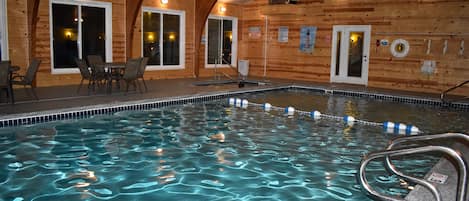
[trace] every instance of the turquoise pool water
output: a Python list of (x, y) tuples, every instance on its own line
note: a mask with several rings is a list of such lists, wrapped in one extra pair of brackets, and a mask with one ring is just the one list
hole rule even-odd
[[(370, 200), (356, 183), (356, 170), (362, 155), (369, 152), (383, 149), (394, 135), (384, 133), (381, 128), (356, 124), (351, 128), (340, 122), (326, 119), (315, 121), (303, 116), (288, 117), (280, 112), (264, 112), (259, 108), (249, 107), (245, 109), (229, 107), (225, 99), (221, 101), (170, 107), (141, 112), (120, 112), (110, 116), (98, 116), (88, 119), (42, 124), (26, 127), (0, 129), (0, 200), (127, 200), (326, 200)], [(267, 102), (279, 106), (292, 106), (304, 110), (315, 109), (327, 114), (341, 115), (345, 114), (378, 122), (388, 120), (413, 124), (427, 132), (468, 131), (469, 116), (467, 112), (448, 111), (435, 108), (344, 97), (330, 96), (304, 91), (278, 91), (244, 96), (251, 101), (260, 103)], [(380, 164), (371, 164), (373, 183), (384, 191), (397, 195), (406, 195), (406, 186), (400, 186), (397, 178), (387, 175)], [(423, 175), (435, 161), (432, 157), (422, 157), (404, 165), (412, 165), (412, 173)], [(212, 136), (224, 133), (224, 140)]]

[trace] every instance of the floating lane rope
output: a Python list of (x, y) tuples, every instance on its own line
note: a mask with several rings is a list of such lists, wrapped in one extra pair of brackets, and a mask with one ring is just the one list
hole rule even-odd
[(288, 116), (292, 116), (296, 113), (300, 115), (308, 116), (315, 120), (318, 120), (322, 118), (332, 119), (342, 121), (347, 125), (352, 126), (356, 123), (366, 125), (377, 126), (382, 127), (385, 132), (390, 133), (405, 135), (415, 135), (421, 133), (421, 132), (417, 127), (410, 124), (396, 123), (388, 121), (381, 123), (373, 122), (362, 120), (357, 119), (352, 116), (346, 115), (342, 117), (331, 115), (323, 114), (316, 110), (309, 112), (297, 110), (293, 107), (289, 106), (284, 108), (280, 107), (274, 106), (269, 103), (260, 104), (256, 103), (250, 103), (247, 99), (233, 98), (228, 98), (228, 105), (242, 108), (246, 108), (250, 105), (262, 108), (266, 112), (273, 110), (282, 111)]

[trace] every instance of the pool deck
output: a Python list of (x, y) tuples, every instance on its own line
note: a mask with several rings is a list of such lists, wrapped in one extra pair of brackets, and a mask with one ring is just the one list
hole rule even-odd
[(119, 91), (114, 85), (112, 93), (107, 93), (104, 87), (89, 93), (85, 83), (78, 94), (77, 92), (78, 84), (74, 85), (47, 87), (39, 87), (35, 89), (40, 100), (35, 100), (29, 89), (15, 88), (14, 91), (16, 100), (15, 104), (5, 103), (6, 99), (5, 94), (1, 92), (0, 99), (0, 120), (13, 115), (17, 116), (24, 113), (41, 112), (45, 112), (51, 110), (61, 110), (69, 108), (73, 108), (106, 104), (115, 104), (148, 99), (158, 99), (189, 95), (207, 94), (221, 92), (226, 92), (269, 87), (276, 87), (296, 85), (312, 87), (317, 87), (329, 89), (338, 89), (363, 92), (369, 92), (393, 95), (400, 95), (427, 98), (438, 99), (438, 94), (411, 93), (412, 92), (399, 91), (366, 87), (364, 86), (341, 84), (318, 83), (299, 81), (275, 79), (251, 78), (249, 79), (267, 83), (266, 85), (257, 85), (247, 84), (244, 88), (239, 88), (237, 84), (224, 84), (201, 86), (194, 85), (194, 83), (205, 81), (210, 81), (211, 78), (196, 79), (147, 80), (148, 91), (140, 93), (131, 86), (128, 93), (124, 93), (124, 83)]

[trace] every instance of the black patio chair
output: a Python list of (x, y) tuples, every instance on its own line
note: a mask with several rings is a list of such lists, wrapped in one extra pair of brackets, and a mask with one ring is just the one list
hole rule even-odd
[(103, 84), (104, 86), (108, 80), (109, 77), (105, 70), (105, 63), (103, 59), (100, 55), (88, 55), (87, 58), (88, 64), (91, 68), (91, 75), (93, 80), (92, 84), (94, 90), (95, 84), (99, 85)]
[(12, 78), (11, 83), (14, 85), (23, 85), (23, 86), (26, 90), (26, 86), (29, 85), (33, 94), (37, 101), (39, 99), (35, 91), (35, 87), (34, 82), (41, 60), (34, 58), (33, 58), (29, 66), (25, 75), (17, 75)]
[[(90, 88), (90, 87), (94, 80), (92, 76), (88, 66), (84, 60), (76, 58), (75, 61), (80, 71), (81, 76), (82, 78), (79, 86), (78, 87), (77, 92), (78, 94), (82, 86), (84, 80), (88, 80), (88, 93)], [(93, 89), (94, 91), (94, 88)]]
[(147, 86), (144, 79), (144, 73), (146, 69), (147, 64), (149, 60), (149, 58), (147, 57), (143, 57), (141, 60), (141, 61), (137, 75), (137, 80), (140, 79), (141, 79), (145, 88), (146, 93), (148, 90), (147, 91)]
[(127, 94), (129, 87), (130, 84), (134, 84), (133, 85), (136, 91), (137, 89), (137, 85), (136, 83), (138, 76), (139, 67), (141, 62), (141, 58), (136, 58), (138, 59), (132, 59), (128, 60), (126, 64), (124, 73), (122, 77), (122, 78), (126, 83), (126, 94)]
[(7, 101), (8, 103), (8, 98), (10, 98), (12, 104), (14, 104), (14, 100), (12, 88), (10, 81), (10, 62), (8, 61), (1, 61), (0, 64), (0, 88), (1, 90), (5, 90), (7, 95)]

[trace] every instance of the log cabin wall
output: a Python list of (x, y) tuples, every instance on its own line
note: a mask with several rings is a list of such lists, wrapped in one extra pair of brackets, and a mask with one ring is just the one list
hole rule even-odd
[[(184, 69), (178, 70), (155, 70), (149, 71), (148, 69), (145, 73), (145, 79), (149, 80), (156, 79), (186, 78), (190, 78), (194, 77), (194, 34), (195, 26), (194, 28), (195, 10), (195, 0), (170, 0), (167, 5), (162, 5), (160, 1), (148, 0), (144, 0), (141, 6), (154, 8), (163, 10), (167, 9), (171, 10), (184, 11), (185, 13), (185, 55), (180, 55), (185, 57)], [(131, 57), (139, 57), (143, 55), (142, 44), (142, 13), (141, 8), (134, 27), (134, 33), (132, 50)]]
[[(26, 41), (29, 41), (28, 21), (27, 14), (28, 11), (27, 0), (7, 0), (7, 16), (8, 20), (7, 24), (8, 28), (8, 36), (9, 54), (9, 58), (13, 65), (23, 66), (27, 66), (29, 63), (29, 43)], [(18, 72), (23, 75), (26, 71), (25, 67)]]
[[(240, 37), (242, 32), (242, 28), (241, 24), (242, 20), (243, 7), (241, 5), (224, 3), (216, 3), (211, 12), (210, 15), (215, 16), (221, 16), (234, 17), (238, 19), (238, 53), (239, 51), (239, 45)], [(210, 77), (215, 75), (215, 68), (207, 68), (205, 63), (206, 53), (206, 46), (207, 40), (205, 39), (205, 43), (201, 44), (199, 52), (199, 77)], [(232, 69), (225, 67), (218, 67), (217, 71), (225, 73), (232, 76), (236, 76), (236, 72)], [(221, 13), (220, 7), (225, 7), (226, 11)], [(205, 28), (202, 37), (206, 37), (206, 33)], [(238, 58), (239, 60), (239, 55)]]
[[(240, 37), (238, 59), (250, 59), (250, 76), (264, 76), (264, 62), (266, 62), (266, 77), (281, 78), (319, 82), (330, 82), (330, 76), (332, 25), (371, 25), (371, 39), (368, 86), (383, 88), (423, 92), (438, 93), (469, 78), (469, 9), (469, 2), (462, 0), (433, 0), (419, 1), (397, 0), (360, 0), (346, 1), (324, 0), (300, 0), (297, 4), (283, 5), (268, 5), (268, 0), (253, 0), (243, 5), (242, 32)], [(299, 34), (301, 26), (317, 26), (316, 43), (312, 55), (299, 52)], [(386, 39), (390, 43), (396, 39), (406, 39), (410, 45), (410, 52), (405, 58), (392, 57), (390, 46), (376, 46), (376, 41)], [(421, 68), (424, 60), (435, 60), (437, 66), (435, 72), (430, 74), (422, 73)], [(279, 43), (277, 39), (279, 26), (289, 26), (289, 38), (287, 43)], [(250, 37), (248, 31), (249, 27), (259, 27), (262, 33), (261, 37)], [(469, 94), (469, 85), (454, 91), (455, 94)], [(461, 44), (464, 40), (464, 53), (460, 54)], [(445, 41), (447, 41), (447, 50), (443, 54)], [(268, 29), (266, 38), (265, 29), (266, 20)], [(264, 55), (265, 41), (267, 45), (267, 51)], [(431, 39), (431, 46), (427, 45)]]

